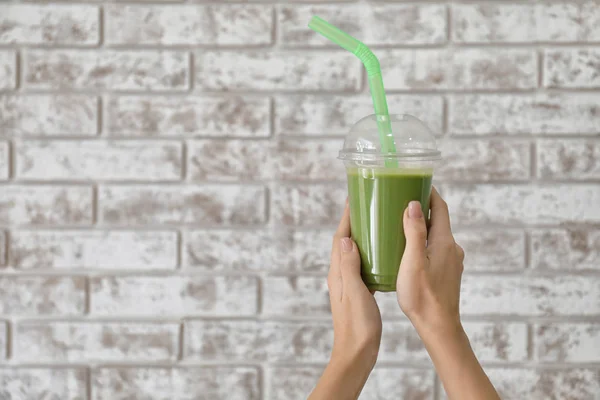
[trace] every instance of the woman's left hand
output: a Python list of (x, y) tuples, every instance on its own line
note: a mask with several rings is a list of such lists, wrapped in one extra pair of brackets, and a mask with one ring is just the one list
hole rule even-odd
[(361, 264), (359, 252), (356, 244), (350, 237), (350, 219), (348, 203), (345, 210), (333, 240), (328, 283), (334, 329), (334, 346), (332, 356), (332, 362), (348, 362), (359, 363), (372, 369), (376, 361), (382, 333), (382, 323), (379, 308), (372, 294), (365, 285), (361, 278)]
[(334, 344), (330, 362), (308, 400), (354, 400), (358, 398), (375, 364), (379, 349), (382, 331), (382, 324), (380, 312), (372, 293), (367, 288), (361, 278), (361, 263), (357, 246), (350, 238), (350, 221), (349, 208), (346, 203), (344, 214), (334, 237), (333, 242), (328, 283), (334, 330)]

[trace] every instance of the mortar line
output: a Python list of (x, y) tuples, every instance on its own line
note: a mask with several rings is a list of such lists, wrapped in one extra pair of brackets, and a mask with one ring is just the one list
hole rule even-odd
[(180, 362), (184, 359), (184, 344), (185, 338), (184, 325), (183, 320), (179, 322), (178, 340), (178, 348), (177, 361)]
[(441, 395), (442, 390), (441, 389), (441, 383), (435, 369), (433, 371), (433, 399), (436, 400), (442, 400)]
[(7, 159), (8, 175), (8, 181), (14, 181), (17, 169), (16, 162), (17, 164), (16, 149), (16, 143), (12, 140), (8, 140), (5, 142), (7, 145), (7, 152), (8, 152), (7, 156), (8, 160)]
[(534, 340), (533, 338), (534, 334), (533, 327), (532, 325), (528, 323), (527, 326), (527, 360), (530, 361), (535, 362), (534, 357)]
[(93, 391), (92, 387), (92, 383), (93, 373), (92, 369), (89, 365), (85, 370), (86, 372), (86, 391), (87, 399), (85, 400), (91, 400), (93, 399), (92, 395), (93, 395), (92, 391)]
[(6, 322), (5, 320), (6, 338), (6, 343), (5, 347), (6, 359), (10, 362), (13, 358), (14, 357), (13, 352), (14, 345), (13, 344), (14, 339), (13, 336), (14, 324), (11, 320), (7, 320)]
[(99, 35), (98, 40), (97, 47), (101, 49), (105, 48), (105, 34), (106, 30), (105, 26), (106, 22), (105, 13), (105, 9), (104, 11), (105, 4), (99, 4), (98, 7), (98, 28), (99, 26), (98, 35)]
[(22, 59), (22, 51), (18, 48), (14, 49), (15, 53), (15, 58), (14, 62), (15, 72), (15, 87), (14, 91), (17, 93), (22, 91), (23, 83), (23, 71), (24, 65)]

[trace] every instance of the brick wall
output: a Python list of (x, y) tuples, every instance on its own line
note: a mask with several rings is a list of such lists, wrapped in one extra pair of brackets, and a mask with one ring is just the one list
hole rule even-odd
[[(599, 399), (600, 381), (600, 3), (595, 1), (414, 2), (286, 1), (211, 2), (107, 3), (85, 1), (48, 3), (0, 1), (0, 400), (122, 400), (127, 399), (304, 400), (328, 358), (332, 336), (325, 281), (330, 237), (345, 198), (344, 170), (335, 158), (345, 131), (372, 109), (362, 67), (352, 56), (331, 46), (305, 28), (313, 13), (326, 17), (374, 46), (382, 61), (392, 111), (416, 114), (440, 134), (445, 160), (436, 181), (451, 206), (457, 238), (468, 251), (461, 309), (474, 347), (505, 399)], [(379, 365), (365, 389), (362, 399), (444, 399), (444, 395), (420, 341), (390, 296), (379, 296), (385, 324)]]

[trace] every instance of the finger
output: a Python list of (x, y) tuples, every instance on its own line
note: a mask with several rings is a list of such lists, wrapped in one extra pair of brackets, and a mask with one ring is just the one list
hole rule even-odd
[(423, 265), (420, 262), (425, 260), (426, 256), (427, 227), (420, 202), (416, 201), (411, 201), (404, 214), (403, 222), (406, 239), (406, 245), (403, 257), (410, 261), (409, 265)]
[(361, 267), (360, 256), (358, 248), (352, 239), (347, 237), (340, 240), (341, 251), (340, 267), (342, 278), (343, 296), (358, 288), (362, 288), (366, 289), (361, 277)]
[(347, 200), (340, 222), (336, 231), (333, 238), (332, 249), (332, 265), (335, 260), (339, 261), (340, 247), (340, 239), (346, 237), (350, 237), (350, 212), (348, 202)]
[(442, 238), (452, 238), (452, 234), (451, 229), (449, 213), (447, 204), (443, 199), (435, 188), (432, 188), (431, 199), (430, 203), (431, 207), (431, 220), (429, 232), (429, 240), (433, 242)]
[(345, 205), (343, 214), (335, 234), (339, 239), (350, 236), (350, 216), (349, 203), (347, 198)]
[(328, 278), (328, 282), (331, 291), (333, 286), (342, 286), (337, 284), (341, 281), (340, 262), (340, 242), (341, 238), (346, 237), (350, 235), (350, 222), (348, 202), (346, 200), (346, 205), (340, 222), (333, 239), (329, 273)]

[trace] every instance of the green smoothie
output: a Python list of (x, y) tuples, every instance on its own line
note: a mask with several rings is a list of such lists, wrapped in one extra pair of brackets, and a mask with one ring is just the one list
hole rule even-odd
[(399, 170), (364, 168), (348, 168), (348, 188), (351, 217), (351, 234), (360, 251), (362, 272), (363, 279), (369, 289), (386, 292), (395, 291), (397, 274), (406, 243), (403, 228), (403, 214), (409, 202), (415, 200), (420, 201), (425, 216), (429, 216), (429, 203), (432, 181), (432, 170), (419, 170), (415, 169)]

